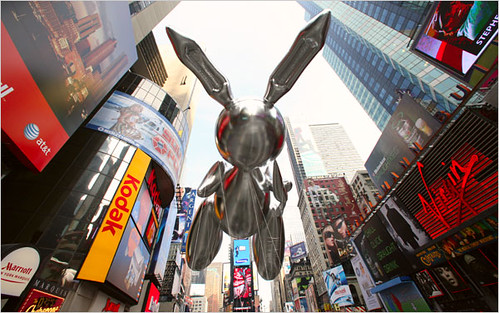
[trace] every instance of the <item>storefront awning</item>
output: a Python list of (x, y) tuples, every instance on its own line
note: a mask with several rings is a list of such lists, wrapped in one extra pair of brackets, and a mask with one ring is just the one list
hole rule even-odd
[(371, 289), (371, 293), (377, 293), (384, 290), (391, 288), (395, 286), (403, 283), (407, 283), (412, 282), (412, 279), (408, 276), (401, 276), (388, 281), (377, 286)]

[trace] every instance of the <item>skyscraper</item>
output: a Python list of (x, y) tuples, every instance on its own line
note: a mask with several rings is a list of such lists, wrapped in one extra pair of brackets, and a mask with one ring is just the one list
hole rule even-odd
[(289, 152), (298, 193), (303, 186), (303, 179), (310, 177), (329, 175), (338, 176), (345, 176), (348, 183), (352, 179), (356, 171), (364, 169), (364, 163), (352, 143), (350, 139), (341, 125), (337, 123), (306, 125), (292, 125), (289, 118), (285, 118), (288, 133), (287, 142), (288, 152)]
[(456, 92), (459, 81), (440, 70), (410, 51), (409, 46), (416, 28), (425, 16), (429, 1), (298, 1), (306, 10), (305, 19), (309, 20), (324, 9), (331, 9), (332, 19), (323, 54), (326, 60), (342, 80), (380, 130), (383, 130), (398, 104), (401, 93), (408, 92), (422, 105), (432, 112), (441, 111), (452, 112), (456, 107), (456, 101), (448, 96), (453, 92)]

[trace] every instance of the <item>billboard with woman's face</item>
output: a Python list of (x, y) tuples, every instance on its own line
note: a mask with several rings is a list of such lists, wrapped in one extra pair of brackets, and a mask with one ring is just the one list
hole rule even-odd
[(437, 62), (437, 65), (441, 65), (462, 76), (466, 74), (497, 35), (498, 26), (497, 1), (439, 1), (435, 5), (432, 13), (427, 24), (422, 33), (415, 43), (414, 49)]

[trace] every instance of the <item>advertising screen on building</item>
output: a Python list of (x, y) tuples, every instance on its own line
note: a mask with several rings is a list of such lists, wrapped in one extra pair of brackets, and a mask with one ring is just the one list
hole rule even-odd
[(290, 255), (291, 261), (295, 261), (306, 257), (307, 255), (307, 251), (305, 246), (305, 242), (301, 242), (299, 243), (294, 245), (290, 247)]
[(186, 213), (186, 218), (182, 243), (181, 250), (182, 253), (185, 253), (187, 239), (192, 222), (194, 211), (195, 202), (197, 189), (185, 188), (185, 192), (182, 199), (182, 210)]
[(233, 274), (234, 272), (233, 279), (233, 299), (241, 299), (250, 298), (253, 296), (252, 283), (252, 272), (250, 267), (234, 267)]
[(322, 231), (322, 234), (328, 257), (332, 264), (338, 264), (341, 262), (348, 260), (352, 248), (349, 242), (349, 231), (343, 217), (335, 218), (329, 225), (326, 225)]
[(384, 281), (411, 271), (407, 260), (400, 250), (398, 249), (397, 245), (388, 232), (385, 226), (376, 213), (364, 226), (362, 231), (354, 240), (355, 244), (358, 249), (375, 281)]
[(147, 188), (147, 184), (142, 184), (138, 195), (132, 210), (131, 216), (141, 236), (144, 236), (148, 225), (148, 223), (153, 207), (150, 195)]
[(24, 301), (21, 305), (18, 311), (21, 312), (59, 312), (65, 299), (61, 297), (56, 296), (52, 294), (35, 289), (31, 289), (28, 294)]
[(144, 306), (143, 312), (159, 312), (159, 299), (160, 293), (157, 287), (151, 282), (149, 282), (148, 293), (147, 291), (146, 298), (147, 300), (145, 301)]
[(240, 240), (235, 240), (233, 241), (234, 249), (234, 266), (249, 266), (251, 263), (250, 251), (250, 247), (249, 240), (247, 239), (242, 239)]
[(404, 93), (395, 111), (392, 115), (378, 141), (365, 164), (365, 166), (373, 182), (380, 192), (386, 192), (404, 171), (407, 166), (412, 162), (416, 155), (416, 153), (422, 149), (441, 126), (441, 124), (409, 95)]
[(150, 255), (146, 247), (132, 221), (129, 221), (124, 233), (123, 238), (117, 251), (106, 280), (115, 286), (136, 301), (138, 300), (141, 292), (147, 266), (148, 267)]
[(323, 272), (323, 277), (329, 297), (329, 301), (333, 306), (337, 306), (341, 307), (346, 306), (350, 306), (354, 304), (352, 295), (350, 291), (345, 273), (342, 265), (340, 265)]
[(380, 216), (382, 221), (385, 225), (387, 230), (395, 241), (402, 252), (406, 255), (414, 255), (415, 251), (432, 240), (413, 216), (404, 209), (401, 206), (396, 200), (396, 195), (392, 195), (383, 205), (380, 209)]
[(170, 176), (174, 186), (178, 179), (184, 154), (184, 152), (181, 140), (177, 132), (170, 122), (156, 110), (149, 105), (127, 94), (117, 91), (115, 91), (85, 127), (97, 130), (117, 137), (141, 149), (158, 163)]
[(398, 284), (392, 287), (379, 292), (380, 296), (386, 307), (388, 312), (402, 312), (406, 311), (419, 312), (430, 312), (432, 311), (419, 291), (414, 282), (410, 281), (404, 283)]
[(428, 21), (419, 37), (415, 42), (414, 49), (423, 54), (436, 61), (437, 64), (451, 70), (459, 75), (465, 75), (496, 36), (498, 28), (497, 1), (438, 1), (434, 6)]
[(427, 269), (425, 269), (415, 274), (415, 278), (417, 283), (418, 283), (420, 291), (424, 294), (426, 298), (433, 298), (437, 297), (445, 295), (444, 294), (441, 289), (438, 285), (435, 280), (432, 276)]
[(100, 282), (104, 282), (123, 235), (125, 227), (128, 223), (132, 208), (139, 193), (140, 188), (151, 160), (145, 153), (137, 149), (127, 170), (109, 207), (105, 217), (94, 239), (91, 247), (77, 275), (78, 279)]
[(106, 1), (43, 1), (37, 2), (13, 1), (2, 3), (1, 20), (2, 27), (1, 40), (2, 113), (1, 120), (2, 130), (15, 147), (12, 151), (31, 168), (41, 171), (117, 82), (137, 59), (135, 44), (128, 4), (124, 2)]
[(375, 286), (375, 282), (372, 279), (368, 269), (364, 261), (358, 252), (357, 248), (355, 247), (356, 252), (354, 257), (350, 260), (356, 277), (368, 310), (371, 311), (382, 308), (382, 305), (376, 294), (373, 294), (369, 291)]
[(173, 230), (176, 218), (176, 207), (175, 196), (169, 208), (167, 210), (169, 211), (163, 213), (163, 219), (161, 223), (160, 229), (158, 231), (158, 240), (159, 248), (155, 248), (153, 256), (151, 263), (151, 267), (153, 270), (153, 274), (157, 277), (162, 281), (167, 264), (169, 251), (170, 249)]

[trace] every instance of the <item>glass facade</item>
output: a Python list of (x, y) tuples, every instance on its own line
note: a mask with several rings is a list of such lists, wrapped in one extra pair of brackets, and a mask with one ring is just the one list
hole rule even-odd
[(453, 92), (459, 91), (456, 87), (460, 82), (430, 64), (410, 51), (408, 47), (413, 33), (416, 27), (424, 17), (429, 2), (349, 1), (344, 2), (334, 1), (299, 1), (306, 11), (305, 19), (309, 20), (324, 9), (331, 8), (332, 18), (328, 36), (323, 53), (326, 60), (336, 72), (380, 130), (383, 130), (398, 104), (400, 92), (407, 91), (423, 106), (433, 113), (440, 111), (452, 112), (457, 106), (456, 101), (448, 96)]

